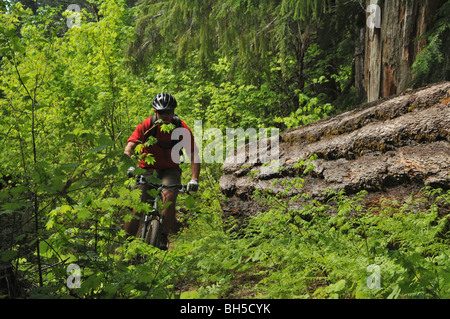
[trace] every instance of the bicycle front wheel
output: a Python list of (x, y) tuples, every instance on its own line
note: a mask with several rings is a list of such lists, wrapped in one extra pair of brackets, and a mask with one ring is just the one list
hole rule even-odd
[(146, 235), (145, 242), (155, 247), (157, 247), (160, 229), (160, 225), (159, 220), (155, 219), (153, 219), (148, 225)]

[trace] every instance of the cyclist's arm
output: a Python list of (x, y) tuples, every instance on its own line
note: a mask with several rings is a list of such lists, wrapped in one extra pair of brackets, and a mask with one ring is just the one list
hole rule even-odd
[(131, 142), (128, 142), (125, 148), (124, 153), (130, 157), (131, 159), (134, 152), (134, 150), (139, 143), (133, 142), (129, 141)]
[(199, 176), (201, 167), (201, 165), (200, 163), (196, 163), (192, 162), (191, 165), (191, 169), (192, 179), (197, 181), (199, 180)]
[(197, 152), (193, 152), (190, 159), (191, 161), (191, 171), (192, 179), (197, 181), (199, 180), (200, 170), (201, 168), (200, 159)]
[(149, 128), (151, 124), (151, 117), (149, 117), (142, 123), (138, 124), (138, 125), (132, 135), (128, 138), (126, 147), (125, 148), (124, 152), (127, 156), (128, 155), (131, 159), (134, 154), (134, 150), (139, 143), (140, 145), (140, 141), (143, 140), (144, 134)]

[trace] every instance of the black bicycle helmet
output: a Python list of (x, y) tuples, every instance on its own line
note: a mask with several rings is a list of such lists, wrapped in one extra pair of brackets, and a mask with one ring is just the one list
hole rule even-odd
[(168, 93), (159, 93), (161, 94), (157, 94), (152, 103), (152, 107), (157, 111), (168, 110), (174, 110), (177, 106), (177, 102), (175, 98), (172, 94)]

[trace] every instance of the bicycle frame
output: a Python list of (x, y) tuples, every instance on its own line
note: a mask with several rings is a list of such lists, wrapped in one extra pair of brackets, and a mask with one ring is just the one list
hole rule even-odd
[[(159, 223), (158, 234), (162, 228), (164, 220), (164, 216), (161, 213), (159, 207), (159, 202), (162, 202), (162, 190), (167, 189), (172, 189), (176, 188), (179, 193), (189, 193), (187, 190), (187, 185), (181, 184), (166, 185), (160, 184), (148, 183), (144, 176), (138, 175), (136, 178), (137, 182), (141, 184), (147, 185), (151, 187), (151, 189), (156, 189), (157, 193), (153, 200), (153, 207), (152, 211), (144, 216), (143, 224), (140, 237), (145, 241), (147, 236), (147, 232), (149, 231), (149, 226), (152, 221), (153, 220), (157, 219)], [(159, 237), (159, 234), (154, 235)]]

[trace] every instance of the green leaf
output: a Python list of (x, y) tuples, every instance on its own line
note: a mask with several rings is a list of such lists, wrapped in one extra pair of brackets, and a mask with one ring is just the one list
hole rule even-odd
[(157, 139), (155, 137), (151, 136), (147, 139), (147, 140), (144, 145), (146, 146), (144, 147), (149, 147), (157, 143)]
[(98, 153), (103, 150), (107, 148), (109, 146), (107, 145), (100, 145), (90, 150), (89, 152)]
[(4, 252), (0, 252), (2, 262), (8, 262), (14, 259), (18, 254), (18, 252), (16, 251), (2, 251)]
[(387, 298), (388, 299), (394, 299), (398, 298), (399, 295), (401, 291), (401, 288), (397, 285), (396, 285), (393, 290), (389, 295)]
[(82, 220), (80, 221), (84, 221), (92, 216), (92, 214), (89, 210), (85, 209), (81, 209), (77, 214), (78, 218)]
[(181, 293), (180, 295), (180, 299), (199, 299), (200, 297), (200, 296), (197, 290), (192, 290), (190, 291), (186, 291)]
[(185, 200), (185, 204), (188, 209), (192, 209), (195, 208), (195, 199), (191, 196), (187, 196)]
[(160, 128), (162, 132), (170, 133), (171, 131), (175, 129), (175, 125), (173, 124), (162, 124)]
[(144, 158), (145, 163), (149, 165), (153, 165), (156, 161), (156, 159), (151, 155), (153, 154), (144, 154), (145, 160)]

